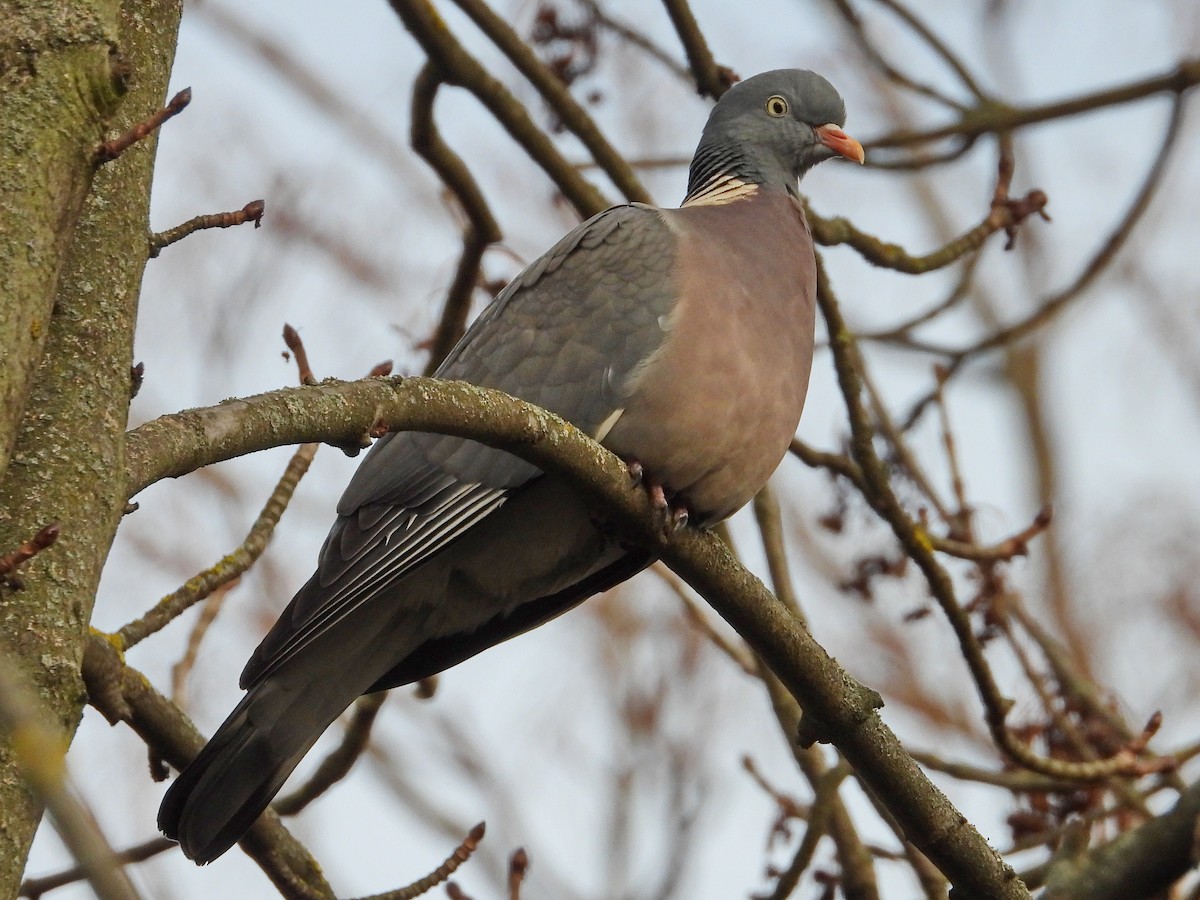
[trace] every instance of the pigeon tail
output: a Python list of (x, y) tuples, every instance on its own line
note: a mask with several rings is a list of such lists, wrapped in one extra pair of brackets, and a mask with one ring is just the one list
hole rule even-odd
[[(321, 733), (341, 714), (348, 702), (342, 693), (326, 692), (327, 696), (281, 689), (278, 683), (266, 682), (249, 691), (208, 743), (168, 789), (160, 809), (157, 825), (167, 837), (178, 841), (184, 855), (201, 865), (212, 861), (232, 847), (259, 817)], [(297, 715), (302, 704), (304, 727), (297, 727)]]

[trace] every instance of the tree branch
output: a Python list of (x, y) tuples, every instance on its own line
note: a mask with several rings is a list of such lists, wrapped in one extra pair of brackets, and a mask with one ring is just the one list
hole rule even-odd
[(526, 42), (482, 0), (453, 0), (456, 4), (508, 58), (533, 86), (562, 122), (585, 146), (599, 166), (628, 201), (652, 203), (652, 199), (626, 160), (607, 140), (592, 117), (575, 99), (559, 77), (540, 61)]
[(1041, 900), (1072, 900), (1077, 897), (1092, 900), (1130, 900), (1134, 897), (1156, 897), (1196, 864), (1195, 847), (1197, 823), (1200, 818), (1200, 783), (1195, 783), (1185, 791), (1171, 810), (1104, 844), (1077, 857), (1062, 858), (1051, 865)]
[(433, 113), (433, 105), (438, 90), (445, 82), (437, 66), (428, 61), (416, 77), (413, 90), (410, 137), (413, 149), (430, 165), (457, 200), (468, 220), (463, 232), (463, 249), (432, 340), (426, 374), (432, 374), (464, 332), (469, 315), (472, 296), (478, 284), (480, 268), (486, 248), (502, 239), (502, 233), (478, 184), (467, 166), (442, 138)]
[(965, 111), (958, 121), (923, 131), (901, 129), (863, 143), (866, 149), (909, 146), (955, 136), (971, 140), (988, 133), (1010, 131), (1030, 125), (1136, 101), (1157, 93), (1170, 93), (1182, 95), (1200, 83), (1200, 56), (1182, 61), (1174, 68), (1157, 76), (1099, 91), (1049, 103), (1023, 107), (1007, 105), (994, 100)]
[[(153, 751), (177, 769), (182, 770), (204, 745), (205, 740), (178, 707), (152, 687), (144, 675), (124, 663), (109, 637), (93, 632), (86, 642), (82, 671), (89, 702), (112, 724), (122, 721), (129, 725)], [(284, 827), (275, 813), (267, 810), (239, 842), (244, 851), (255, 860), (284, 896), (332, 898), (334, 893), (321, 874), (320, 868), (308, 852)]]
[(657, 552), (745, 638), (805, 709), (805, 732), (836, 744), (861, 778), (949, 879), (970, 894), (1005, 899), (1029, 896), (1012, 870), (920, 770), (876, 712), (880, 698), (846, 673), (754, 575), (742, 567), (716, 535), (687, 528), (665, 536), (646, 493), (631, 486), (626, 464), (571, 425), (548, 412), (498, 392), (462, 383), (413, 378), (334, 382), (279, 391), (165, 417), (142, 426), (129, 433), (127, 483), (131, 494), (160, 478), (181, 475), (201, 466), (281, 444), (323, 440), (346, 443), (382, 420), (394, 429), (436, 431), (476, 440), (513, 453), (546, 470), (571, 479), (580, 492), (619, 533)]
[(466, 88), (491, 112), (510, 135), (548, 175), (582, 217), (593, 215), (610, 205), (597, 188), (581, 176), (578, 171), (558, 150), (546, 134), (533, 121), (526, 109), (501, 82), (488, 73), (454, 36), (428, 0), (390, 0), (390, 4), (405, 26), (421, 45), (446, 82)]
[(734, 83), (738, 80), (738, 76), (730, 69), (716, 62), (687, 0), (663, 0), (664, 5), (685, 50), (698, 93), (716, 100)]

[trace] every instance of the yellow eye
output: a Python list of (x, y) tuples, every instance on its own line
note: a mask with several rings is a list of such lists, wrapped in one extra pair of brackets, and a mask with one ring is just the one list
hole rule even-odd
[(775, 117), (782, 117), (787, 114), (789, 109), (786, 99), (778, 95), (773, 95), (767, 99), (765, 106), (768, 115)]

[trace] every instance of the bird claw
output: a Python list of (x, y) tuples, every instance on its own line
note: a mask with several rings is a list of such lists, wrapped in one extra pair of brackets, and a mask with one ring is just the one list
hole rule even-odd
[(627, 471), (635, 486), (642, 486), (646, 491), (656, 516), (660, 521), (663, 537), (669, 537), (684, 527), (689, 522), (690, 512), (684, 504), (672, 506), (662, 485), (647, 478), (645, 470), (639, 461), (635, 459), (626, 462)]
[(660, 513), (666, 513), (669, 509), (669, 504), (662, 486), (656, 483), (649, 483), (646, 489), (652, 504), (655, 510)]
[(630, 478), (635, 486), (643, 484), (645, 477), (645, 472), (644, 468), (640, 462), (635, 459), (626, 462), (626, 468)]

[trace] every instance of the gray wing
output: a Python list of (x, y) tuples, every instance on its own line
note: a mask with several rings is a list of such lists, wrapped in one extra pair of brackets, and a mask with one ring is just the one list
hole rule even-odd
[[(496, 388), (553, 411), (593, 435), (622, 404), (629, 375), (664, 342), (667, 317), (676, 299), (673, 278), (676, 239), (656, 209), (635, 204), (606, 210), (576, 228), (511, 282), (476, 320), (435, 374)], [(262, 642), (242, 673), (241, 686), (249, 687), (333, 625), (500, 507), (511, 492), (542, 474), (538, 469), (514, 456), (462, 438), (396, 431), (375, 442), (338, 503), (339, 517), (323, 545), (315, 578), (301, 591)]]

